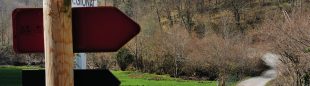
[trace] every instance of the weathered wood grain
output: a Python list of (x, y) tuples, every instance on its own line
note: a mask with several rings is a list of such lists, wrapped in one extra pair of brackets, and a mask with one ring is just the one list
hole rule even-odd
[(74, 81), (73, 80), (73, 54), (72, 35), (72, 31), (71, 10), (71, 0), (43, 0), (43, 4), (44, 34), (45, 59), (46, 77), (46, 86), (73, 86)]

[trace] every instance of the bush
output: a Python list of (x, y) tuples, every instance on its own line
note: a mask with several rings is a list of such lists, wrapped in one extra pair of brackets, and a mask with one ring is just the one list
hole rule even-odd
[(116, 57), (117, 63), (122, 71), (126, 70), (127, 67), (132, 63), (133, 63), (134, 59), (134, 57), (130, 52), (128, 49), (124, 48), (123, 48), (119, 50)]
[(157, 69), (158, 69), (157, 74), (167, 74), (174, 75), (175, 71), (174, 57), (170, 54), (166, 54), (162, 60), (163, 61), (159, 61), (159, 63), (161, 63)]

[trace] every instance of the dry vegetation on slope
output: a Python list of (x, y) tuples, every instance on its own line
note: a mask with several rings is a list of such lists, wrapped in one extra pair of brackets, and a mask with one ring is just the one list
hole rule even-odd
[[(117, 7), (141, 25), (142, 29), (141, 33), (121, 49), (127, 52), (123, 53), (96, 53), (88, 54), (88, 64), (89, 68), (102, 68), (119, 69), (116, 58), (120, 58), (128, 55), (134, 59), (127, 69), (160, 74), (170, 74), (171, 76), (199, 80), (220, 80), (220, 85), (224, 85), (228, 82), (235, 82), (250, 76), (254, 76), (258, 75), (267, 68), (260, 59), (264, 53), (271, 52), (281, 55), (282, 64), (279, 65), (279, 77), (269, 84), (274, 85), (298, 86), (309, 85), (309, 42), (309, 0), (99, 0), (101, 6), (110, 5)], [(20, 5), (40, 7), (42, 5), (34, 5), (42, 2), (34, 0), (16, 0), (16, 2), (9, 0), (0, 0), (1, 14), (1, 44), (5, 46), (1, 50), (0, 64), (12, 64), (18, 60), (22, 63), (29, 64), (33, 63), (33, 56), (26, 55), (18, 57), (19, 59), (12, 59), (17, 57), (12, 51), (10, 29), (10, 12), (16, 7), (25, 7)], [(29, 57), (25, 61), (25, 56)]]

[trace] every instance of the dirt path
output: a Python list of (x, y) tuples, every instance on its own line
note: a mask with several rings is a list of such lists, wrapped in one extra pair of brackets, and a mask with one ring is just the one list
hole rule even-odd
[(237, 86), (265, 86), (267, 83), (275, 78), (276, 78), (277, 74), (276, 69), (276, 64), (280, 61), (278, 60), (279, 56), (278, 55), (270, 53), (266, 53), (263, 57), (262, 59), (266, 64), (267, 65), (271, 67), (272, 68), (268, 70), (261, 74), (263, 75), (256, 77), (254, 77), (250, 78), (240, 82), (240, 83), (237, 84)]
[(276, 76), (276, 71), (274, 70), (269, 70), (267, 71), (261, 76), (250, 78), (243, 81), (238, 84), (237, 86), (265, 86), (269, 81), (273, 80)]

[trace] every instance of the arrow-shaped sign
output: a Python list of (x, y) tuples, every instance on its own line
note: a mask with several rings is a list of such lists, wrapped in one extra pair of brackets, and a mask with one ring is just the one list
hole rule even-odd
[[(114, 76), (113, 75), (109, 70), (74, 70), (74, 86), (119, 86), (121, 82)], [(22, 86), (44, 86), (46, 82), (45, 81), (45, 70), (23, 70), (22, 73)]]
[[(115, 51), (122, 47), (125, 44), (132, 38), (140, 32), (140, 26), (128, 17), (115, 7), (82, 7), (80, 8), (72, 8), (72, 13), (73, 35), (73, 47), (74, 52), (108, 52)], [(23, 53), (44, 52), (43, 29), (43, 12), (42, 8), (20, 8), (14, 10), (13, 15), (13, 45), (15, 52)]]

